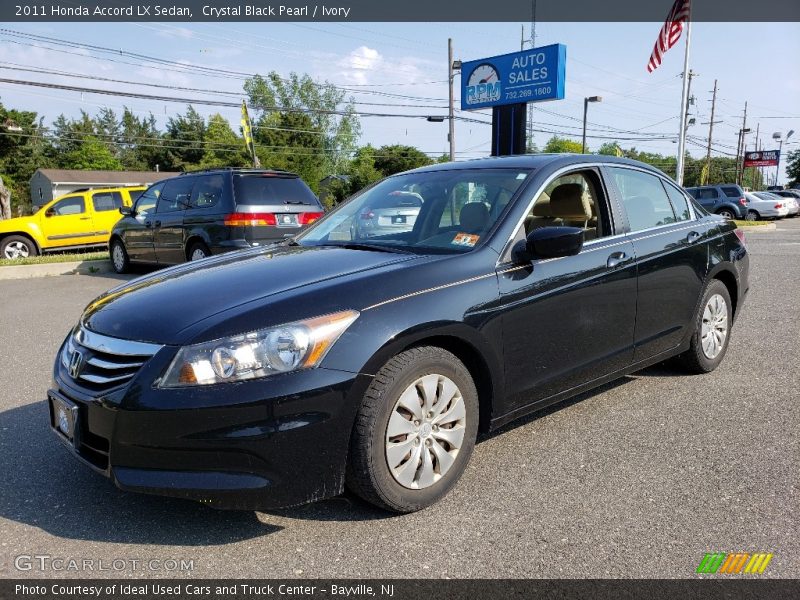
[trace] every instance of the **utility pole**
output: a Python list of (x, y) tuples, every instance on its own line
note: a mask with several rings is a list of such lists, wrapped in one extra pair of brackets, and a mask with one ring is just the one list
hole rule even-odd
[[(752, 176), (751, 180), (752, 188), (757, 190), (756, 179), (756, 175), (758, 170), (756, 167), (752, 167), (752, 171), (751, 172)], [(755, 136), (754, 150), (758, 150), (758, 143), (760, 127), (760, 123), (758, 123)], [(743, 159), (745, 153), (746, 147), (743, 150)], [(744, 174), (743, 177), (744, 180)]]
[(706, 161), (706, 174), (705, 181), (701, 182), (705, 185), (707, 184), (710, 178), (711, 153), (712, 139), (715, 111), (715, 106), (717, 90), (717, 80), (715, 79), (713, 92), (712, 95), (712, 100), (711, 115), (709, 124), (709, 128)]
[(449, 159), (452, 163), (455, 159), (454, 120), (454, 82), (453, 51), (452, 38), (448, 38), (448, 69), (449, 91), (449, 114), (448, 118), (449, 122), (449, 131), (448, 135), (449, 145)]
[(685, 123), (684, 127), (685, 131), (688, 131), (689, 124), (689, 110), (691, 105), (694, 105), (695, 99), (691, 94), (691, 83), (693, 78), (699, 76), (699, 74), (694, 72), (691, 69), (689, 72), (689, 79), (687, 87), (687, 92), (688, 98), (685, 115)]
[(743, 164), (743, 154), (742, 150), (744, 141), (744, 137), (747, 133), (746, 128), (747, 103), (745, 101), (742, 127), (739, 133), (739, 138), (737, 147), (736, 166), (736, 183), (741, 184), (741, 173), (744, 169), (740, 166)]

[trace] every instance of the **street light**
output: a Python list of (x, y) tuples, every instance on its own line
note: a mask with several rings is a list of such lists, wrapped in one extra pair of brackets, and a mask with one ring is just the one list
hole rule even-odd
[(584, 100), (583, 130), (582, 141), (582, 154), (586, 152), (586, 130), (587, 120), (588, 102), (602, 102), (602, 96), (593, 96), (591, 97), (585, 97)]
[[(780, 170), (780, 159), (784, 138), (782, 138), (782, 134), (779, 132), (774, 132), (772, 138), (779, 141), (779, 148), (774, 185), (777, 186), (778, 178)], [(790, 130), (787, 134), (785, 138), (787, 140), (794, 134), (794, 130)]]

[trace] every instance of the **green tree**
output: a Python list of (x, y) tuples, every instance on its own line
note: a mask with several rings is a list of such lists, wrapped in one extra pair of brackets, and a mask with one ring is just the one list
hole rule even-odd
[(185, 114), (172, 117), (168, 119), (166, 132), (164, 136), (164, 145), (167, 151), (165, 155), (166, 162), (165, 170), (180, 170), (186, 168), (191, 168), (199, 164), (203, 157), (205, 152), (204, 142), (206, 133), (206, 121), (190, 104)]
[[(282, 120), (275, 120), (274, 114), (281, 115), (283, 121), (294, 125), (288, 129), (297, 134), (307, 134), (319, 136), (318, 141), (305, 137), (293, 137), (284, 151), (290, 152), (296, 148), (310, 149), (318, 154), (315, 159), (319, 165), (318, 172), (325, 175), (343, 173), (354, 150), (361, 131), (359, 121), (352, 98), (346, 99), (345, 92), (328, 82), (316, 83), (310, 76), (291, 73), (286, 80), (273, 70), (266, 77), (259, 75), (247, 80), (244, 85), (251, 106), (258, 114), (257, 123), (273, 126)], [(254, 137), (257, 145), (277, 138), (267, 134), (269, 130), (258, 128)], [(293, 113), (307, 116), (309, 120), (302, 120), (303, 128), (297, 127), (302, 122), (287, 116)], [(315, 181), (307, 178), (307, 182), (314, 190), (319, 178), (314, 174)], [(280, 148), (270, 148), (276, 153)]]
[[(542, 150), (545, 153), (581, 153), (582, 147), (581, 142), (576, 141), (554, 135), (554, 136), (550, 138)], [(587, 146), (587, 152), (589, 151)]]
[(90, 136), (86, 136), (80, 146), (66, 153), (60, 162), (60, 166), (68, 169), (91, 170), (122, 170), (122, 164), (114, 155), (110, 149), (109, 145), (95, 137)]
[(212, 115), (209, 119), (204, 138), (205, 151), (199, 163), (199, 168), (212, 168), (230, 166), (247, 166), (252, 163), (245, 154), (245, 148), (243, 140), (237, 136), (226, 119), (219, 113)]
[(786, 172), (789, 179), (790, 186), (794, 186), (800, 184), (800, 149), (796, 150), (790, 151), (787, 156)]
[(419, 167), (430, 165), (433, 161), (424, 153), (413, 146), (401, 145), (384, 145), (377, 150), (374, 154), (374, 165), (384, 176), (388, 176), (401, 172)]
[(121, 131), (119, 135), (120, 153), (120, 159), (126, 169), (135, 170), (155, 170), (157, 166), (162, 169), (168, 165), (168, 152), (163, 146), (162, 134), (158, 128), (156, 120), (152, 113), (147, 117), (138, 117), (126, 107), (123, 112), (120, 122)]
[(619, 157), (623, 156), (623, 150), (618, 142), (614, 141), (615, 142), (607, 142), (601, 145), (598, 151), (598, 154), (603, 155), (617, 156)]

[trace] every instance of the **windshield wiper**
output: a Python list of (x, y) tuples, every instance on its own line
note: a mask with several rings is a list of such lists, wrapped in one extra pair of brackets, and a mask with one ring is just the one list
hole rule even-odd
[(410, 250), (379, 244), (371, 244), (355, 242), (337, 243), (329, 243), (317, 244), (317, 246), (337, 247), (356, 250), (368, 250), (386, 252), (395, 253), (414, 254)]

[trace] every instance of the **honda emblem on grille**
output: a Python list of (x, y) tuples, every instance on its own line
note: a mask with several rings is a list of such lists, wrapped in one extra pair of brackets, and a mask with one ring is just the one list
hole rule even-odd
[(74, 350), (70, 358), (69, 369), (69, 374), (73, 379), (77, 379), (81, 372), (83, 367), (83, 356), (80, 351)]

